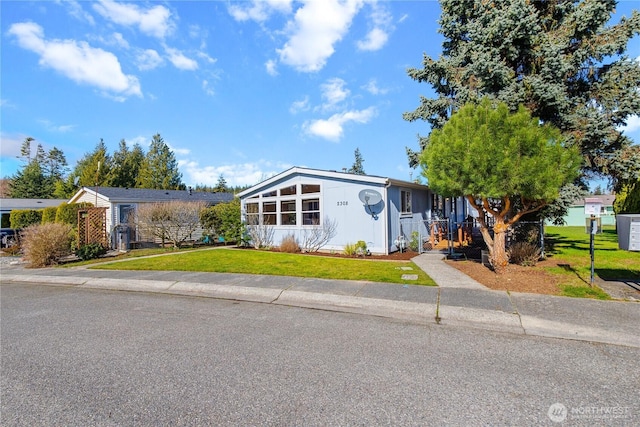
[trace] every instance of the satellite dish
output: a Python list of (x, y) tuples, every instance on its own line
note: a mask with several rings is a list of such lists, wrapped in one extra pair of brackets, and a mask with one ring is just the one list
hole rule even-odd
[(359, 191), (359, 198), (363, 204), (368, 205), (375, 205), (382, 200), (382, 195), (378, 191), (369, 189)]
[(378, 191), (369, 189), (359, 191), (359, 198), (365, 206), (365, 211), (372, 216), (373, 219), (378, 220), (378, 213), (380, 213), (384, 207), (384, 205), (382, 202), (382, 195)]

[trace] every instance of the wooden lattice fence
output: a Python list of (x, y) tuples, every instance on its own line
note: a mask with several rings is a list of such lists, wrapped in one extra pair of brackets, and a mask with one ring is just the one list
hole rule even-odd
[(109, 246), (106, 222), (106, 207), (91, 207), (93, 208), (83, 209), (78, 211), (78, 246), (94, 243), (98, 243), (107, 249)]

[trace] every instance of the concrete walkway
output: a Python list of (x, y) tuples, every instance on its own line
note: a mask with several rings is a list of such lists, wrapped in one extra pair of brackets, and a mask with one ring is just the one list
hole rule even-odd
[(89, 289), (149, 292), (246, 301), (388, 317), (419, 324), (476, 328), (517, 334), (581, 340), (636, 347), (640, 349), (640, 304), (631, 302), (601, 301), (489, 290), (446, 264), (441, 254), (424, 254), (414, 258), (414, 262), (436, 281), (439, 287), (432, 287), (371, 282), (315, 279), (280, 276), (267, 276), (219, 273), (197, 273), (166, 271), (132, 271), (94, 270), (83, 268), (64, 268), (26, 269), (19, 265), (0, 264), (0, 284), (45, 284), (57, 286), (71, 286)]

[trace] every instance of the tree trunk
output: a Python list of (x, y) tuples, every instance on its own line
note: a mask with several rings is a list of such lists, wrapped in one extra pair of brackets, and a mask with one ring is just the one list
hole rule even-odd
[(505, 247), (506, 239), (506, 232), (508, 227), (501, 218), (497, 218), (494, 227), (493, 246), (490, 251), (490, 262), (494, 270), (498, 274), (503, 274), (506, 270), (509, 260), (508, 254)]

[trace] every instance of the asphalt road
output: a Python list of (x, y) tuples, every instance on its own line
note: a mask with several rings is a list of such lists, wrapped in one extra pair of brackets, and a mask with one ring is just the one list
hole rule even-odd
[(93, 290), (25, 284), (3, 284), (0, 289), (1, 426), (305, 425), (640, 425), (640, 349), (568, 340), (524, 336), (441, 325), (418, 325), (368, 316), (253, 303), (167, 295)]

